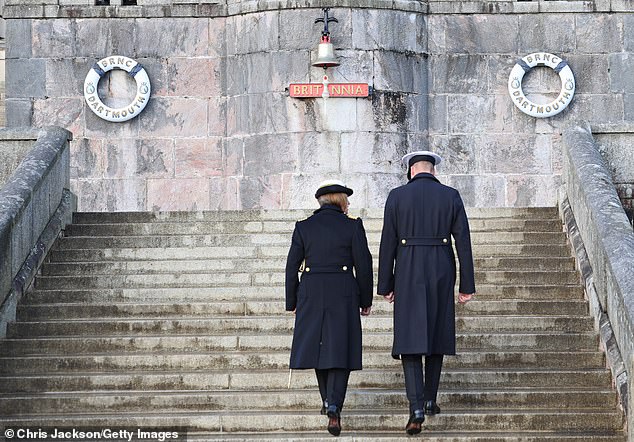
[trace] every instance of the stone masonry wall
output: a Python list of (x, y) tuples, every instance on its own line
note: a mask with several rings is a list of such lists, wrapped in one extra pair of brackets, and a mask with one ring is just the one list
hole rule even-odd
[[(353, 207), (381, 207), (390, 189), (406, 180), (398, 159), (409, 149), (432, 148), (447, 158), (440, 171), (442, 181), (459, 189), (468, 206), (555, 206), (561, 174), (561, 130), (573, 120), (582, 119), (596, 124), (634, 122), (634, 81), (630, 73), (634, 59), (634, 15), (618, 2), (387, 2), (366, 0), (334, 6), (330, 13), (340, 21), (331, 25), (332, 39), (342, 66), (329, 70), (330, 81), (370, 83), (375, 92), (369, 99), (293, 99), (285, 90), (291, 82), (320, 82), (324, 70), (312, 67), (321, 28), (312, 21), (322, 14), (318, 3), (232, 2), (225, 4), (174, 2), (140, 2), (134, 7), (64, 6), (53, 0), (31, 6), (7, 0), (7, 121), (9, 126), (57, 124), (73, 131), (72, 187), (79, 197), (79, 210), (186, 210), (314, 207), (313, 190), (320, 180), (338, 176), (354, 188)], [(128, 55), (143, 64), (152, 82), (152, 98), (142, 115), (125, 123), (109, 123), (93, 115), (82, 96), (83, 79), (94, 62), (112, 54)], [(518, 58), (538, 51), (551, 52), (568, 61), (577, 79), (577, 92), (569, 108), (553, 118), (537, 120), (516, 109), (507, 93), (508, 74)], [(524, 79), (523, 89), (533, 101), (554, 99), (560, 88), (558, 76), (547, 68), (535, 68)], [(130, 88), (130, 79), (116, 73), (100, 84), (101, 96), (115, 99)]]

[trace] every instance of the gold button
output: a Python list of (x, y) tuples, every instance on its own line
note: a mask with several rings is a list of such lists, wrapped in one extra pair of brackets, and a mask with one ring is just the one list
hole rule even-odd
[(310, 268), (308, 267), (306, 267), (305, 271), (308, 272), (310, 271)]
[(347, 269), (347, 266), (344, 266), (342, 267), (343, 271), (347, 271), (348, 267)]
[(402, 239), (401, 242), (404, 246), (406, 244), (406, 240), (404, 239)]
[(444, 237), (442, 241), (444, 242), (442, 243), (446, 243), (449, 241), (445, 238)]

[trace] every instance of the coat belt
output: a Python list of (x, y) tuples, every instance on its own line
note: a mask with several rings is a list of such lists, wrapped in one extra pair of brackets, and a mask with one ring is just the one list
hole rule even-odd
[(400, 242), (400, 246), (451, 246), (451, 242), (448, 236), (443, 236), (439, 237), (410, 237), (402, 238)]
[(303, 271), (304, 274), (308, 273), (312, 274), (313, 273), (347, 273), (352, 272), (352, 265), (327, 265), (317, 266), (307, 265)]

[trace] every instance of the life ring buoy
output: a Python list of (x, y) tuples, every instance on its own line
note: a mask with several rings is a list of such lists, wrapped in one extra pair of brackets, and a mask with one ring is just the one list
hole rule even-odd
[[(564, 60), (552, 54), (543, 52), (529, 54), (517, 61), (509, 76), (508, 85), (508, 90), (514, 104), (519, 109), (526, 114), (538, 118), (544, 118), (551, 117), (560, 113), (571, 103), (575, 90), (575, 79), (572, 70)], [(527, 99), (522, 90), (522, 80), (525, 74), (536, 66), (546, 66), (551, 68), (559, 75), (561, 82), (561, 90), (557, 98), (548, 104), (537, 104)]]
[[(84, 97), (89, 107), (97, 116), (108, 121), (115, 122), (122, 122), (127, 121), (139, 115), (143, 110), (149, 101), (151, 89), (149, 78), (143, 66), (132, 59), (124, 56), (114, 55), (102, 59), (95, 63), (86, 76), (84, 84)], [(98, 85), (100, 78), (112, 69), (121, 69), (125, 71), (134, 78), (137, 88), (137, 92), (135, 97), (131, 103), (121, 108), (112, 108), (104, 104), (98, 94)]]

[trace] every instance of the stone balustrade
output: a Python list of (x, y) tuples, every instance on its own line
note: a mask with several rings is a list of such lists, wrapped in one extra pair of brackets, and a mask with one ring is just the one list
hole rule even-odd
[[(64, 129), (56, 127), (50, 127), (40, 130), (32, 147), (0, 191), (0, 336), (4, 336), (7, 322), (14, 319), (16, 306), (23, 292), (32, 281), (39, 266), (62, 229), (70, 222), (73, 206), (73, 199), (70, 193), (70, 154), (69, 141), (72, 137), (71, 133)], [(0, 138), (19, 138), (14, 131), (7, 135), (0, 134)], [(31, 129), (22, 139), (35, 134)]]
[[(587, 123), (572, 125), (563, 132), (564, 156), (563, 186), (561, 200), (566, 223), (574, 246), (580, 259), (580, 266), (592, 312), (601, 328), (607, 355), (625, 408), (631, 410), (633, 404), (631, 395), (634, 364), (634, 275), (634, 234), (618, 197), (611, 174)], [(628, 413), (629, 429), (634, 425), (632, 413)]]

